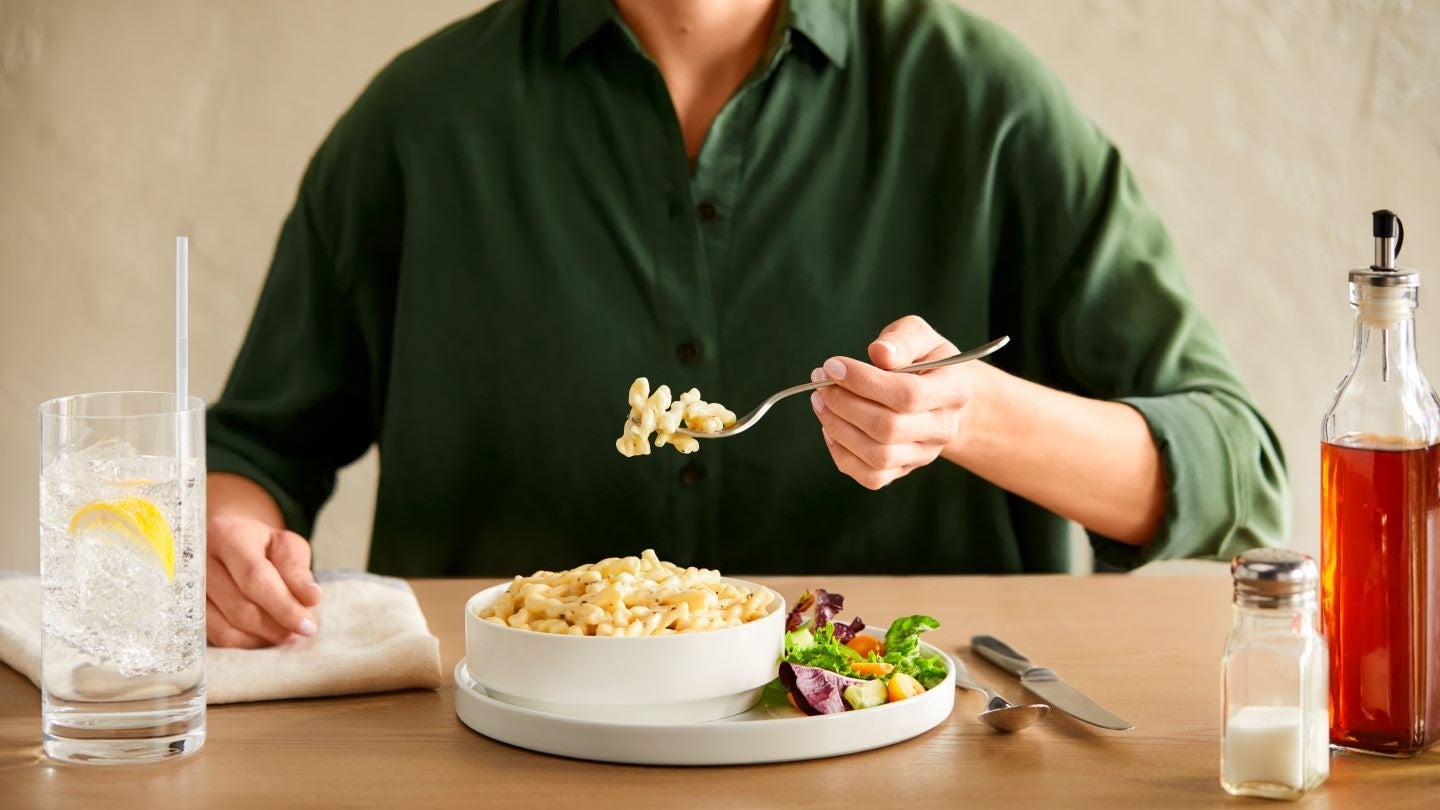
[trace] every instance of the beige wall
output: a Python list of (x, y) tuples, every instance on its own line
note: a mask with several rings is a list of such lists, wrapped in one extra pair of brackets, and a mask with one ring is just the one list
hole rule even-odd
[[(47, 397), (84, 391), (171, 385), (171, 239), (179, 231), (192, 237), (192, 386), (207, 399), (217, 394), (248, 319), (277, 231), (304, 163), (328, 127), (373, 73), (399, 49), (479, 4), (454, 0), (130, 0), (0, 0), (0, 508), (8, 527), (0, 543), (0, 568), (35, 566), (36, 404)], [(1196, 295), (1212, 316), (1285, 443), (1295, 487), (1295, 545), (1316, 550), (1317, 422), (1349, 356), (1344, 270), (1368, 261), (1368, 211), (1386, 205), (1403, 213), (1410, 233), (1404, 264), (1440, 269), (1440, 2), (1278, 0), (973, 0), (968, 5), (1018, 32), (1065, 79), (1080, 103), (1124, 149), (1151, 198), (1173, 226)], [(314, 539), (320, 565), (363, 565), (375, 466), (372, 457), (348, 472)], [(1440, 304), (1422, 308), (1421, 353), (1432, 369), (1440, 359)]]

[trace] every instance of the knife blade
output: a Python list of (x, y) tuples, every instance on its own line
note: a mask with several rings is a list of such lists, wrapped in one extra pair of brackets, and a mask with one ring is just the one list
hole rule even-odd
[(971, 638), (972, 649), (983, 658), (1020, 679), (1022, 685), (1054, 707), (1090, 724), (1113, 730), (1130, 730), (1134, 728), (1132, 724), (1107, 710), (1062, 680), (1050, 669), (1035, 666), (1028, 658), (995, 637), (987, 635), (978, 635)]

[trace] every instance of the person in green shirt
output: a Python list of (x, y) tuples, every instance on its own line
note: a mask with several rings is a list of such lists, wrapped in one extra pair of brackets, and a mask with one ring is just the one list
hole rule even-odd
[[(1112, 144), (1072, 106), (1057, 80), (1008, 34), (941, 0), (503, 0), (421, 42), (383, 70), (336, 125), (309, 164), (228, 386), (209, 412), (209, 639), (218, 645), (259, 646), (315, 633), (307, 535), (341, 468), (378, 443), (382, 465), (369, 563), (372, 571), (407, 576), (529, 574), (655, 547), (664, 559), (740, 573), (989, 573), (1066, 571), (1067, 519), (1085, 526), (1101, 563), (1125, 569), (1168, 557), (1221, 557), (1284, 537), (1288, 516), (1283, 455), (1211, 327), (1187, 294), (1173, 245)], [(745, 411), (774, 391), (823, 374), (837, 382), (810, 402), (785, 401), (745, 436), (703, 443), (699, 453), (622, 458), (613, 445), (631, 381), (640, 375)], [(1003, 336), (1014, 342), (988, 360), (912, 376), (889, 371)]]

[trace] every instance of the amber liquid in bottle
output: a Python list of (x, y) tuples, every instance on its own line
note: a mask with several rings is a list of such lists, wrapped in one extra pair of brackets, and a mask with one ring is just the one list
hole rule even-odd
[(1440, 599), (1436, 599), (1440, 555), (1440, 445), (1417, 447), (1347, 437), (1343, 443), (1322, 442), (1322, 623), (1331, 650), (1330, 683), (1331, 743), (1337, 746), (1399, 757), (1416, 754), (1440, 738), (1440, 668), (1434, 659), (1440, 655)]

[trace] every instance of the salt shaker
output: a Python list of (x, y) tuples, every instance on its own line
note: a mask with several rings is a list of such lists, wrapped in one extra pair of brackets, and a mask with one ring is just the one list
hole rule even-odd
[(1230, 794), (1293, 800), (1321, 784), (1329, 773), (1327, 686), (1328, 682), (1328, 649), (1319, 628), (1318, 567), (1312, 558), (1288, 549), (1265, 548), (1248, 551), (1231, 562), (1234, 585), (1234, 617), (1223, 660), (1221, 784)]

